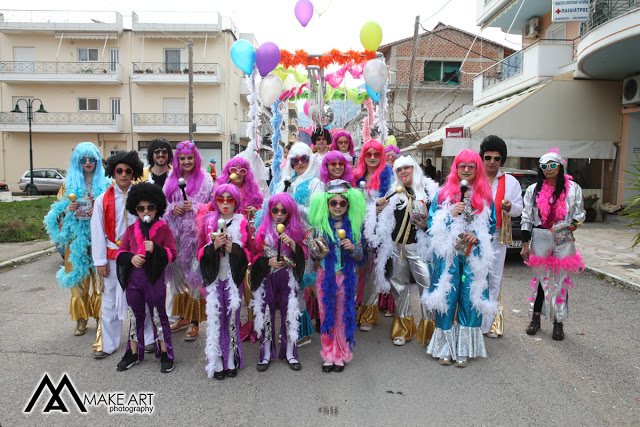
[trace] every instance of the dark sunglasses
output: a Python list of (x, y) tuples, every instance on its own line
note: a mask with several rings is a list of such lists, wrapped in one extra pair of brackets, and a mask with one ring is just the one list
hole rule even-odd
[(167, 154), (168, 152), (168, 150), (166, 149), (156, 149), (152, 152), (157, 155), (162, 154)]
[(230, 204), (235, 202), (235, 197), (232, 196), (228, 197), (218, 196), (217, 198), (216, 196), (216, 201), (221, 204), (225, 203)]
[(344, 167), (345, 163), (344, 161), (332, 161), (327, 163), (330, 165), (328, 166), (333, 167)]
[(149, 212), (155, 212), (156, 210), (156, 205), (154, 204), (150, 204), (146, 206), (140, 205), (136, 206), (136, 210), (138, 213), (142, 213), (146, 211), (145, 210)]
[(239, 169), (235, 167), (231, 167), (230, 169), (229, 167), (229, 175), (235, 173), (235, 174), (240, 176), (244, 176), (247, 174), (247, 170), (245, 168), (241, 168)]
[(124, 169), (120, 167), (119, 167), (114, 171), (118, 174), (122, 174), (124, 173), (127, 175), (132, 175), (133, 171), (131, 168), (128, 168)]
[(373, 157), (378, 158), (380, 158), (382, 154), (378, 151), (369, 151), (364, 154), (365, 158), (369, 158), (368, 159)]
[(95, 164), (97, 161), (97, 159), (91, 157), (89, 158), (83, 157), (79, 159), (80, 164), (86, 164), (87, 162), (91, 164)]
[(307, 155), (303, 155), (303, 156), (291, 158), (290, 161), (292, 167), (296, 167), (299, 164), (307, 164), (309, 161), (309, 156)]
[(556, 169), (559, 165), (559, 163), (551, 162), (553, 163), (544, 164), (540, 164), (540, 168), (543, 170), (545, 170), (548, 168), (552, 169), (552, 170)]
[(339, 206), (344, 208), (345, 207), (348, 205), (348, 202), (344, 200), (338, 202), (337, 200), (330, 200), (329, 202), (329, 206), (332, 207), (337, 207), (339, 204)]
[(274, 214), (280, 214), (287, 215), (288, 213), (286, 209), (284, 208), (280, 209), (276, 207), (274, 207), (271, 209), (271, 213)]
[(492, 159), (497, 162), (500, 162), (502, 158), (500, 157), (502, 156), (495, 156), (485, 155), (484, 158), (485, 161), (491, 161), (491, 159)]

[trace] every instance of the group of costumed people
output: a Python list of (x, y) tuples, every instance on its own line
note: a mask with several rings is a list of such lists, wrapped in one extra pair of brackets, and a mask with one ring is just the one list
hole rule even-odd
[[(415, 338), (443, 365), (467, 366), (471, 358), (486, 357), (484, 337), (496, 338), (504, 333), (500, 295), (506, 248), (510, 240), (510, 218), (522, 215), (523, 244), (522, 257), (532, 270), (529, 335), (537, 333), (543, 312), (554, 324), (552, 339), (563, 339), (563, 322), (568, 316), (568, 288), (572, 287), (571, 274), (584, 269), (572, 233), (585, 216), (580, 188), (564, 171), (564, 161), (556, 148), (539, 159), (538, 182), (527, 189), (523, 198), (518, 180), (500, 170), (507, 157), (507, 146), (497, 135), (485, 138), (478, 153), (466, 148), (455, 157), (445, 184), (440, 188), (410, 156), (374, 140), (366, 141), (356, 159), (352, 137), (344, 130), (333, 135), (321, 127), (311, 135), (315, 150), (301, 142), (283, 145), (284, 159), (269, 192), (245, 152), (228, 161), (217, 177), (213, 158), (207, 171), (194, 141), (178, 142), (174, 151), (168, 141), (158, 138), (149, 144), (145, 169), (136, 151), (120, 151), (103, 161), (96, 146), (84, 141), (73, 150), (65, 183), (44, 222), (52, 241), (65, 249), (65, 261), (57, 275), (61, 287), (71, 290), (70, 313), (78, 336), (86, 333), (89, 318), (98, 320), (93, 356), (102, 359), (118, 350), (123, 326), (128, 330), (125, 353), (116, 368), (122, 372), (143, 360), (145, 353), (155, 353), (162, 373), (174, 370), (173, 333), (185, 329), (184, 341), (197, 340), (201, 321), (206, 321), (206, 374), (215, 379), (233, 378), (244, 365), (242, 340), (258, 341), (260, 347), (257, 371), (264, 372), (277, 357), (295, 371), (301, 370), (298, 349), (319, 332), (323, 372), (342, 372), (353, 357), (356, 330), (369, 331), (380, 321), (380, 310), (391, 316), (390, 339), (398, 347)], [(418, 288), (421, 314), (417, 324), (411, 309), (411, 291)], [(243, 326), (240, 317), (243, 296), (250, 314)]]

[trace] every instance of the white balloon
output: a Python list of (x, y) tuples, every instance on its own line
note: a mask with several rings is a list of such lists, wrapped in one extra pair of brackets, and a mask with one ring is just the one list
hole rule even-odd
[(313, 5), (316, 12), (320, 17), (324, 12), (326, 12), (329, 7), (331, 3), (331, 0), (313, 0)]
[(265, 107), (270, 107), (273, 103), (279, 99), (282, 94), (283, 90), (283, 84), (281, 79), (276, 75), (272, 74), (268, 74), (265, 78), (263, 78), (260, 84), (260, 96)]
[(298, 84), (292, 74), (289, 74), (285, 80), (284, 79), (283, 84), (284, 90), (290, 90), (293, 88), (298, 86)]
[(364, 68), (363, 75), (364, 79), (367, 84), (374, 92), (378, 93), (382, 91), (386, 82), (388, 78), (388, 69), (385, 63), (378, 59), (374, 59), (367, 62)]

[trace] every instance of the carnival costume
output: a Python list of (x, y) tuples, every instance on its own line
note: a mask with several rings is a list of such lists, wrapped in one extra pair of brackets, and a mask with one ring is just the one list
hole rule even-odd
[[(411, 185), (402, 192), (395, 194), (389, 199), (389, 203), (377, 217), (376, 238), (379, 242), (375, 265), (375, 279), (377, 283), (388, 284), (390, 279), (390, 289), (394, 302), (394, 315), (390, 335), (396, 345), (401, 345), (410, 340), (417, 334), (418, 341), (426, 345), (431, 338), (435, 327), (435, 314), (422, 303), (421, 310), (421, 320), (417, 329), (410, 307), (410, 275), (415, 279), (421, 296), (428, 292), (430, 285), (430, 276), (426, 256), (431, 244), (430, 239), (426, 231), (417, 227), (414, 222), (420, 219), (426, 220), (429, 206), (437, 194), (438, 186), (434, 181), (424, 175), (421, 169), (411, 156), (399, 158), (394, 164), (394, 177), (393, 192), (399, 186), (404, 186), (404, 182), (397, 174), (398, 169), (408, 166), (413, 166), (413, 175)], [(391, 270), (387, 264), (391, 259), (392, 265)]]
[[(58, 200), (53, 203), (49, 212), (44, 219), (46, 230), (53, 244), (64, 247), (64, 266), (60, 268), (56, 276), (62, 289), (71, 289), (70, 313), (73, 321), (77, 322), (75, 335), (84, 335), (89, 317), (96, 318), (97, 324), (96, 340), (93, 345), (93, 351), (102, 351), (102, 337), (99, 318), (102, 294), (102, 281), (96, 274), (90, 251), (91, 245), (91, 220), (90, 212), (95, 198), (103, 193), (111, 184), (104, 174), (104, 169), (99, 151), (91, 142), (84, 142), (77, 145), (72, 154), (66, 178), (58, 194)], [(80, 159), (87, 161), (95, 160), (95, 167), (92, 174), (90, 189), (86, 186), (83, 169)], [(76, 212), (69, 212), (70, 196), (81, 205)], [(93, 292), (90, 296), (91, 283), (93, 287)]]
[[(351, 165), (355, 164), (356, 157), (355, 156), (353, 140), (349, 132), (343, 130), (335, 133), (332, 137), (332, 141), (329, 147), (330, 150), (336, 151), (340, 152)], [(338, 141), (341, 137), (345, 137), (349, 143), (349, 148), (347, 153), (340, 151)]]

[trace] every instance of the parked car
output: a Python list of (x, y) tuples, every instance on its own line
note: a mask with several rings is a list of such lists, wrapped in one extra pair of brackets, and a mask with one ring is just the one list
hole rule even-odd
[[(57, 193), (62, 185), (67, 172), (60, 169), (51, 168), (47, 169), (33, 169), (33, 179), (35, 190), (35, 194), (52, 193)], [(20, 179), (18, 183), (21, 190), (30, 195), (30, 182), (31, 180), (30, 171), (26, 171)]]
[[(515, 177), (521, 185), (523, 198), (526, 190), (531, 184), (535, 184), (537, 181), (537, 172), (530, 170), (524, 170), (508, 168), (502, 168), (502, 171)], [(512, 217), (511, 221), (512, 225), (512, 237), (513, 243), (507, 247), (507, 253), (516, 252), (520, 252), (522, 245), (522, 234), (520, 226), (521, 218), (520, 216), (516, 217)]]
[(0, 192), (8, 192), (9, 190), (8, 185), (5, 183), (0, 183)]

